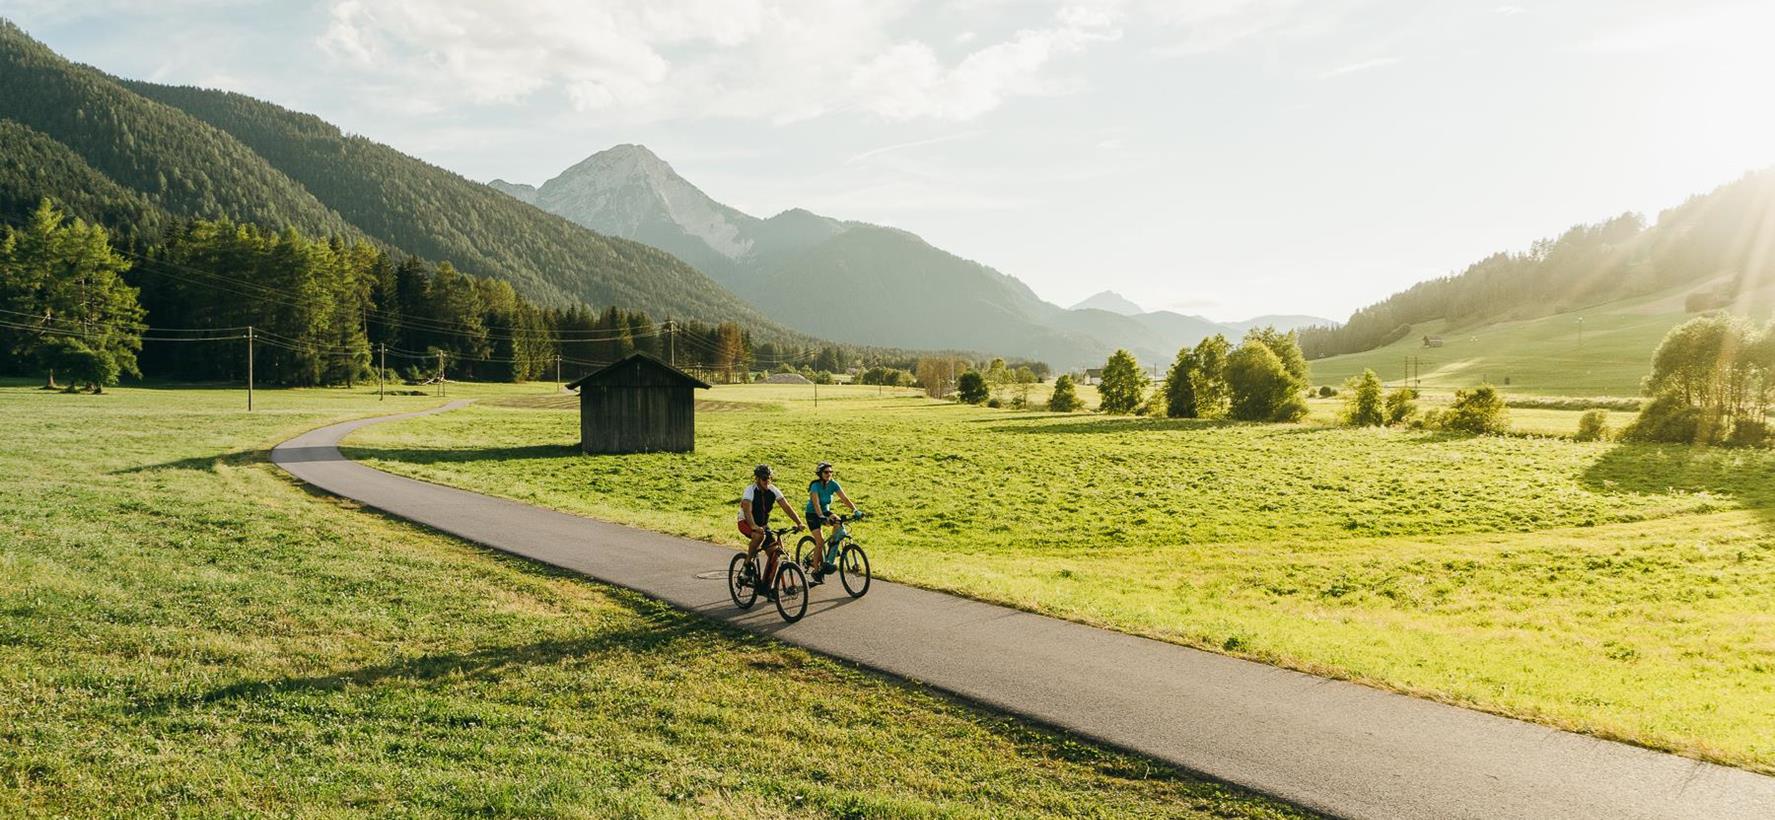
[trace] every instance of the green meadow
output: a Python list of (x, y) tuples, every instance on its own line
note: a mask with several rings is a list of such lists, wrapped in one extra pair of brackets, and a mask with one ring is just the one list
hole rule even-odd
[[(1414, 326), (1404, 338), (1373, 350), (1312, 361), (1313, 383), (1336, 386), (1370, 368), (1391, 385), (1406, 377), (1407, 357), (1416, 358), (1415, 372), (1424, 388), (1446, 392), (1487, 382), (1509, 393), (1527, 395), (1638, 396), (1656, 347), (1670, 329), (1695, 315), (1684, 310), (1684, 299), (1691, 287), (1537, 318), (1480, 325), (1454, 325), (1443, 319)], [(1739, 310), (1759, 322), (1768, 319), (1775, 290), (1765, 289), (1749, 295)], [(1442, 347), (1424, 347), (1424, 336), (1441, 336)]]
[[(100, 396), (51, 394), (15, 382), (0, 388), (0, 476), (0, 814), (14, 815), (611, 816), (1156, 816), (1275, 817), (1292, 811), (1155, 765), (672, 610), (640, 596), (512, 559), (306, 491), (265, 461), (269, 445), (332, 420), (435, 406), (436, 397), (377, 398), (364, 390), (262, 391), (250, 416), (240, 390), (113, 389)], [(515, 388), (452, 386), (451, 395), (509, 396)], [(526, 419), (563, 418), (561, 413), (488, 410)]]
[(798, 497), (816, 460), (833, 460), (851, 496), (876, 517), (857, 528), (879, 576), (1761, 771), (1775, 771), (1775, 612), (1775, 453), (1581, 442), (1541, 436), (1475, 437), (1430, 432), (1059, 415), (968, 407), (867, 388), (823, 388), (817, 409), (807, 387), (739, 386), (708, 391), (695, 453), (591, 457), (576, 452), (577, 421), (570, 396), (511, 399), (365, 429), (346, 441), (348, 454), (387, 470), (588, 515), (729, 544), (731, 505), (757, 461), (778, 466), (791, 497)]

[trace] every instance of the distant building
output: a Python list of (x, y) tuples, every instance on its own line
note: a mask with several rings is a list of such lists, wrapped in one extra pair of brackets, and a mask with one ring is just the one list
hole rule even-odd
[(1427, 335), (1423, 337), (1423, 346), (1426, 348), (1439, 348), (1444, 346), (1444, 337)]
[(763, 381), (769, 384), (788, 384), (805, 385), (812, 384), (811, 380), (797, 373), (773, 373)]
[(638, 352), (566, 385), (580, 393), (581, 447), (584, 452), (604, 454), (651, 452), (689, 452), (694, 450), (694, 389), (709, 389), (709, 384), (649, 355)]
[(1087, 368), (1085, 371), (1084, 383), (1088, 385), (1095, 385), (1100, 382), (1104, 368)]

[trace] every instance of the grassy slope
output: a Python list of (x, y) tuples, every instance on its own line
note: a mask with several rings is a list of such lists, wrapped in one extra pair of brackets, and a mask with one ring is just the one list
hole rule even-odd
[(103, 397), (53, 395), (14, 385), (0, 389), (0, 475), (0, 703), (0, 813), (63, 815), (174, 813), (440, 814), (608, 816), (866, 814), (962, 816), (1012, 814), (1239, 816), (1287, 813), (1271, 804), (1176, 776), (1139, 758), (1114, 753), (943, 700), (780, 644), (714, 626), (625, 592), (535, 567), (309, 494), (262, 461), (266, 445), (332, 418), (433, 405), (431, 398), (375, 399), (363, 391), (265, 391), (251, 417), (241, 412), (239, 391), (117, 390)]
[(1523, 438), (1469, 438), (1423, 433), (1054, 416), (967, 408), (908, 398), (876, 399), (871, 388), (824, 388), (818, 412), (805, 401), (808, 389), (759, 386), (713, 390), (728, 409), (762, 401), (761, 411), (703, 413), (696, 454), (587, 458), (575, 454), (576, 418), (569, 412), (487, 406), (369, 429), (349, 441), (351, 453), (393, 471), (693, 537), (729, 542), (727, 505), (756, 461), (785, 467), (791, 491), (816, 459), (836, 460), (854, 497), (881, 518), (859, 530), (882, 575), (1160, 638), (1343, 677), (1765, 771), (1775, 771), (1775, 654), (1768, 603), (1775, 594), (1775, 455)]
[[(1444, 320), (1422, 324), (1401, 341), (1370, 351), (1312, 361), (1313, 383), (1338, 385), (1369, 367), (1391, 384), (1404, 377), (1405, 357), (1417, 356), (1423, 384), (1426, 388), (1446, 390), (1488, 382), (1502, 386), (1509, 380), (1507, 392), (1533, 395), (1636, 396), (1658, 343), (1671, 328), (1693, 316), (1683, 311), (1684, 290), (1617, 302), (1573, 313), (1474, 327), (1449, 327)], [(1749, 308), (1752, 317), (1767, 318), (1766, 294), (1761, 294)], [(1446, 340), (1442, 348), (1424, 348), (1421, 337), (1440, 334)], [(1583, 339), (1579, 342), (1580, 315)]]

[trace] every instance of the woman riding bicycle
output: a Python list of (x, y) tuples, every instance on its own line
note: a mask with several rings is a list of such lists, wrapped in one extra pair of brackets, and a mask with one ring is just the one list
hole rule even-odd
[(826, 541), (821, 529), (825, 525), (838, 526), (837, 517), (831, 514), (831, 503), (835, 494), (855, 515), (859, 509), (848, 497), (835, 479), (835, 470), (829, 462), (820, 462), (815, 469), (816, 479), (809, 484), (808, 491), (809, 496), (805, 511), (807, 522), (815, 544), (814, 552), (807, 562), (812, 569), (812, 583), (822, 583), (824, 575), (837, 570), (832, 561), (836, 556), (829, 556)]
[[(754, 558), (770, 536), (768, 522), (773, 507), (780, 506), (800, 530), (804, 525), (784, 496), (772, 483), (773, 472), (768, 465), (760, 464), (754, 469), (754, 482), (746, 487), (739, 503), (738, 530), (749, 539), (747, 560)], [(768, 599), (775, 596), (771, 583), (776, 571), (780, 549), (772, 545), (760, 583)]]

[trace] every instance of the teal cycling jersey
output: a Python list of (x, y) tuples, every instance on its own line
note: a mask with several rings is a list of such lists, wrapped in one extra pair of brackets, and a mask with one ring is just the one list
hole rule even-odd
[[(810, 518), (819, 516), (821, 508), (829, 514), (832, 510), (832, 499), (842, 489), (836, 480), (814, 480), (809, 486), (810, 499), (805, 507), (805, 512)], [(814, 506), (811, 496), (817, 496), (819, 500), (819, 508)]]

